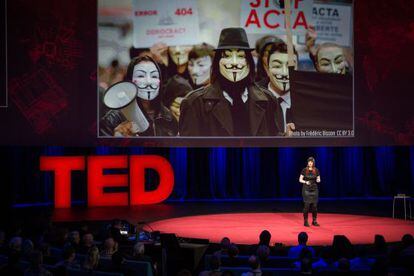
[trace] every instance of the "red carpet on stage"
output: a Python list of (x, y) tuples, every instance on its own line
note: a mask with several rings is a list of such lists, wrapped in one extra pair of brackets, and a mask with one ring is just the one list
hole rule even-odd
[(332, 243), (333, 236), (339, 234), (347, 236), (353, 244), (364, 244), (373, 243), (375, 234), (382, 234), (385, 238), (387, 242), (400, 241), (403, 235), (409, 233), (414, 234), (414, 222), (397, 219), (378, 217), (354, 215), (338, 214), (319, 214), (318, 221), (321, 225), (320, 227), (303, 227), (303, 217), (301, 213), (233, 213), (231, 214), (224, 214), (191, 216), (157, 221), (149, 224), (153, 229), (168, 233), (175, 233), (177, 236), (190, 238), (201, 238), (208, 239), (212, 242), (218, 242), (224, 237), (229, 237), (232, 242), (240, 244), (253, 244), (257, 243), (260, 232), (265, 229), (269, 231), (272, 235), (272, 243), (282, 243), (286, 245), (292, 245), (297, 244), (297, 234), (302, 231), (306, 231), (309, 236), (309, 245), (328, 245)]

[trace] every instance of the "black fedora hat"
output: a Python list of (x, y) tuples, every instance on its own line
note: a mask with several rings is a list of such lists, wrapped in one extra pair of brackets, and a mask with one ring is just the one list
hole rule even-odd
[(250, 48), (246, 33), (244, 29), (242, 28), (226, 28), (221, 31), (218, 46), (215, 50), (233, 49), (237, 49), (250, 50), (250, 51), (255, 49), (251, 48)]

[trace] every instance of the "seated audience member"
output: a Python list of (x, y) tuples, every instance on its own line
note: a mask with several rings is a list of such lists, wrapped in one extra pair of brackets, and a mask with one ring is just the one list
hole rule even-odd
[(104, 241), (104, 245), (100, 255), (104, 258), (110, 258), (116, 252), (117, 252), (118, 247), (118, 243), (111, 237), (109, 238), (108, 238)]
[(76, 252), (74, 248), (70, 246), (66, 246), (63, 250), (63, 260), (59, 262), (55, 265), (53, 274), (60, 275), (66, 275), (67, 269), (78, 269), (80, 268), (79, 264), (77, 264), (75, 260), (76, 254)]
[(20, 252), (16, 251), (10, 251), (8, 255), (8, 260), (7, 264), (1, 267), (0, 270), (0, 275), (23, 275), (23, 272), (19, 265), (20, 257)]
[(330, 267), (332, 264), (332, 253), (330, 247), (326, 246), (321, 250), (319, 259), (316, 261), (312, 263), (312, 266), (313, 270), (324, 269)]
[(52, 256), (50, 252), (50, 245), (47, 243), (42, 243), (39, 248), (42, 254), (43, 258), (43, 263), (51, 265), (56, 263), (58, 259), (57, 256)]
[(140, 261), (153, 263), (152, 262), (152, 260), (150, 256), (145, 255), (145, 247), (144, 243), (138, 242), (133, 246), (133, 250), (131, 258), (132, 259), (136, 261)]
[(23, 242), (21, 237), (17, 236), (12, 238), (11, 238), (9, 242), (9, 252), (16, 252), (20, 253), (22, 248), (22, 242)]
[(220, 258), (221, 257), (216, 254), (215, 254), (211, 256), (209, 263), (209, 268), (211, 269), (204, 271), (200, 272), (199, 276), (220, 276), (221, 274), (220, 269), (221, 263)]
[(100, 258), (99, 249), (95, 246), (94, 246), (89, 249), (84, 263), (82, 267), (82, 268), (86, 270), (91, 271), (97, 270), (99, 263)]
[(366, 270), (371, 269), (371, 268), (375, 262), (375, 258), (369, 258), (367, 255), (367, 250), (366, 246), (359, 246), (357, 249), (357, 256), (354, 258), (350, 260), (350, 264), (351, 270)]
[(210, 82), (210, 74), (212, 62), (214, 55), (214, 47), (206, 43), (201, 43), (203, 44), (195, 45), (189, 54), (188, 70), (190, 75), (191, 86), (195, 89), (208, 85)]
[(259, 246), (262, 245), (268, 246), (270, 249), (271, 234), (268, 230), (264, 230), (260, 233), (259, 237), (259, 241), (257, 245), (253, 245), (250, 250), (251, 255), (252, 254), (256, 254), (257, 251)]
[(243, 273), (242, 276), (261, 276), (262, 274), (259, 258), (253, 255), (249, 257), (248, 263), (250, 267), (250, 271)]
[(220, 250), (216, 251), (214, 254), (219, 256), (224, 255), (228, 255), (228, 248), (230, 247), (231, 243), (230, 239), (227, 237), (225, 237), (221, 240), (220, 245)]
[(114, 241), (118, 243), (122, 242), (123, 238), (122, 233), (121, 235), (122, 221), (118, 219), (114, 219), (111, 224), (110, 231), (110, 235), (114, 240)]
[(270, 248), (266, 245), (260, 245), (257, 250), (256, 254), (259, 259), (259, 260), (263, 267), (264, 265), (267, 261), (269, 257), (270, 253)]
[(30, 261), (29, 260), (34, 249), (34, 245), (32, 241), (28, 239), (25, 239), (22, 244), (21, 249), (21, 258), (26, 261)]
[(30, 255), (30, 264), (29, 268), (25, 271), (24, 275), (27, 276), (37, 275), (38, 276), (48, 276), (52, 275), (52, 273), (44, 268), (42, 267), (43, 261), (43, 257), (41, 252), (39, 251), (32, 251)]
[(332, 249), (334, 261), (339, 259), (342, 258), (352, 259), (354, 256), (354, 250), (353, 246), (350, 241), (346, 236), (342, 235), (335, 235), (333, 239)]
[(369, 253), (375, 256), (386, 256), (388, 253), (388, 247), (386, 243), (386, 241), (383, 235), (376, 234), (374, 238), (374, 243), (372, 248)]
[[(68, 236), (68, 245), (69, 245), (74, 248), (76, 252), (78, 252), (80, 248), (80, 236), (79, 231), (71, 231)], [(67, 246), (66, 244), (65, 246)]]
[(298, 235), (298, 245), (290, 248), (288, 253), (288, 257), (292, 259), (298, 259), (303, 248), (308, 248), (314, 258), (315, 254), (313, 247), (307, 246), (308, 236), (306, 232), (300, 232)]
[(79, 249), (79, 253), (82, 254), (87, 254), (92, 247), (94, 247), (94, 238), (92, 233), (85, 233), (82, 237), (82, 241), (81, 245)]

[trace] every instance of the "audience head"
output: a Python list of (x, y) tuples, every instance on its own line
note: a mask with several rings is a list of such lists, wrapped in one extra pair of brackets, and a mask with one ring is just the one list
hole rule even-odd
[(135, 244), (133, 248), (133, 256), (140, 256), (144, 255), (145, 251), (145, 247), (143, 243), (138, 242), (136, 243)]
[(298, 235), (298, 243), (301, 245), (306, 245), (308, 240), (308, 236), (306, 232), (300, 232)]
[(332, 250), (333, 250), (333, 254), (335, 259), (344, 258), (353, 258), (353, 247), (351, 243), (347, 237), (343, 235), (335, 235), (333, 239)]
[(110, 237), (106, 239), (104, 243), (104, 250), (109, 251), (107, 252), (112, 252), (116, 251), (116, 247), (117, 245), (115, 241), (112, 237)]
[(14, 237), (10, 240), (9, 245), (9, 249), (12, 251), (19, 252), (21, 251), (22, 243), (22, 238), (17, 236), (15, 237)]
[(414, 243), (414, 239), (412, 235), (410, 234), (405, 234), (402, 238), (402, 243), (403, 247), (407, 247), (413, 245)]
[(249, 257), (248, 262), (249, 265), (252, 270), (254, 270), (260, 268), (260, 262), (258, 258), (254, 255), (253, 255)]
[(227, 250), (231, 244), (230, 239), (228, 237), (224, 237), (221, 241), (220, 246), (221, 244), (221, 249), (223, 250)]
[(383, 235), (376, 234), (374, 240), (374, 245), (377, 250), (384, 249), (386, 248), (386, 241)]
[(71, 231), (68, 236), (68, 239), (70, 243), (75, 244), (79, 244), (80, 242), (80, 236), (79, 231)]
[(83, 240), (83, 244), (88, 247), (90, 247), (94, 245), (94, 238), (92, 233), (85, 233), (82, 238)]
[(265, 245), (269, 246), (270, 244), (271, 238), (271, 234), (268, 230), (264, 230), (260, 233), (259, 240), (259, 245)]

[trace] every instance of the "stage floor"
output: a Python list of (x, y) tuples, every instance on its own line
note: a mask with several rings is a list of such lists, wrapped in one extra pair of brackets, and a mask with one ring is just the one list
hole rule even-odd
[(265, 229), (269, 231), (272, 235), (272, 243), (282, 243), (289, 246), (297, 244), (297, 236), (299, 232), (305, 231), (309, 234), (309, 245), (328, 245), (332, 244), (333, 236), (339, 234), (347, 236), (353, 244), (366, 244), (373, 243), (375, 234), (382, 234), (388, 242), (400, 241), (403, 235), (409, 233), (414, 235), (414, 221), (406, 221), (398, 219), (370, 216), (339, 214), (323, 213), (319, 215), (318, 220), (321, 225), (320, 227), (303, 227), (303, 217), (301, 213), (233, 213), (231, 214), (222, 214), (191, 216), (168, 219), (153, 222), (149, 224), (153, 229), (168, 233), (174, 233), (180, 237), (208, 239), (212, 242), (218, 242), (224, 237), (229, 237), (232, 242), (239, 244), (253, 244), (257, 243), (260, 232)]

